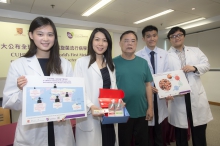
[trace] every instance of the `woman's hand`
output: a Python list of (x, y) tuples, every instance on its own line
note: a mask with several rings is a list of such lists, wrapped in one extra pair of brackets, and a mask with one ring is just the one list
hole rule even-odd
[(17, 80), (17, 85), (20, 90), (23, 90), (23, 88), (27, 83), (27, 78), (26, 80), (25, 76), (20, 76)]
[(94, 105), (93, 104), (90, 108), (93, 116), (97, 117), (101, 117), (105, 114), (104, 113), (100, 114), (94, 114), (94, 110), (101, 110), (101, 108), (97, 107)]

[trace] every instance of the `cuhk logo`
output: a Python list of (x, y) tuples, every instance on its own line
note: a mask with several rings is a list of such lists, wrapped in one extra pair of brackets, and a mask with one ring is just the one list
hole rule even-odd
[(47, 121), (49, 121), (49, 118), (46, 118)]
[(23, 32), (23, 28), (16, 28), (18, 34), (22, 34)]
[(73, 32), (67, 32), (67, 35), (69, 39), (72, 39), (74, 34)]

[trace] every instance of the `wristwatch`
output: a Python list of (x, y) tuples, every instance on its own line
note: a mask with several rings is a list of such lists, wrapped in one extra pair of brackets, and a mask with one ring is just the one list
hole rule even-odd
[(194, 66), (193, 66), (195, 69), (194, 73), (198, 71), (198, 69)]

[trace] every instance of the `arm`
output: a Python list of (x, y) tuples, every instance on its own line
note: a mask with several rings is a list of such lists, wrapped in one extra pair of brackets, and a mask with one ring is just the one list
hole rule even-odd
[(205, 55), (199, 48), (194, 48), (196, 49), (195, 54), (194, 58), (195, 57), (198, 58), (199, 61), (200, 62), (194, 65), (187, 65), (182, 68), (183, 71), (188, 73), (189, 72), (193, 72), (196, 74), (194, 75), (200, 76), (208, 71), (209, 71), (210, 67), (210, 65), (208, 61), (208, 59)]
[(22, 101), (23, 93), (22, 91), (23, 87), (26, 83), (24, 77), (20, 80), (19, 78), (20, 76), (16, 69), (14, 64), (12, 63), (9, 69), (9, 70), (6, 81), (5, 86), (3, 92), (3, 108), (7, 108), (15, 110), (21, 110), (22, 108)]
[(73, 77), (74, 73), (73, 72), (72, 64), (68, 61), (67, 62), (67, 72), (66, 76), (69, 77)]
[(146, 115), (146, 120), (152, 120), (153, 118), (153, 104), (152, 97), (153, 99), (152, 94), (151, 84), (152, 83), (148, 82), (146, 84), (146, 94), (148, 103), (148, 107)]
[(210, 66), (210, 65), (208, 61), (208, 59), (204, 53), (198, 48), (196, 49), (198, 49), (197, 52), (198, 55), (196, 56), (198, 57), (200, 62), (198, 63), (200, 64), (197, 64), (194, 65), (197, 69), (199, 71), (194, 73), (199, 76), (207, 72), (208, 70), (209, 72)]

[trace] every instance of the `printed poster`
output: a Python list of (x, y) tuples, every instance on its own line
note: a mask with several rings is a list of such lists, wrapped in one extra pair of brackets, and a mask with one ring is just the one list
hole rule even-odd
[(166, 73), (155, 74), (153, 75), (153, 79), (156, 87), (158, 90), (158, 94), (160, 98), (164, 98), (169, 96), (173, 96), (183, 94), (189, 93), (191, 89), (187, 80), (185, 74), (182, 70), (176, 70), (178, 71), (164, 72)]
[(26, 76), (28, 81), (27, 85), (23, 89), (23, 101), (22, 108), (23, 112), (22, 117), (22, 125), (26, 125), (30, 124), (47, 122), (52, 121), (58, 121), (64, 119), (70, 119), (86, 117), (87, 115), (85, 101), (84, 82), (84, 78), (65, 77), (43, 76)]

